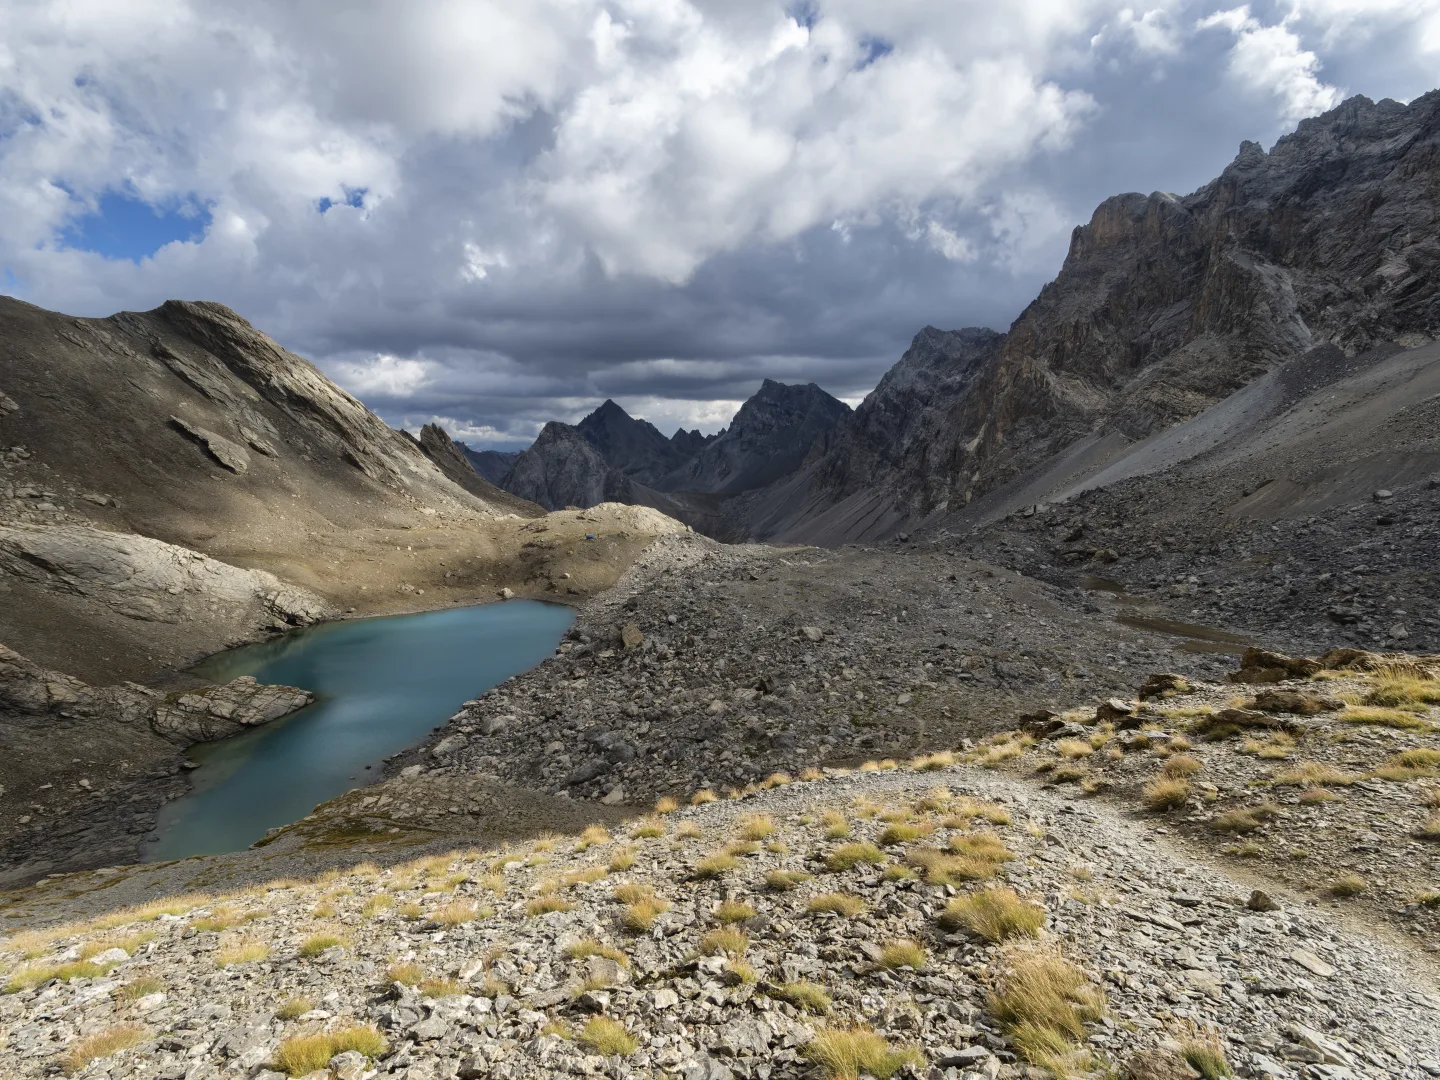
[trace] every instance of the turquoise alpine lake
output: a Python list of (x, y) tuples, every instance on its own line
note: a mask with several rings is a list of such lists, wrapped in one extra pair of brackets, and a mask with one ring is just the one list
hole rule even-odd
[(191, 773), (192, 792), (162, 807), (147, 859), (159, 860), (243, 850), (272, 828), (299, 820), (316, 806), (376, 776), (366, 768), (422, 739), (472, 698), (547, 658), (575, 617), (566, 606), (519, 600), (433, 612), (319, 624), (268, 642), (238, 648), (208, 658), (193, 670), (216, 683), (251, 674), (261, 683), (297, 686), (317, 694), (316, 702), (290, 716), (232, 738), (190, 747), (189, 755), (200, 767)]

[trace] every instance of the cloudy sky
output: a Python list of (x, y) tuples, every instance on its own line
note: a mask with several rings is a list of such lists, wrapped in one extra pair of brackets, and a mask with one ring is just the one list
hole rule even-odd
[(397, 426), (436, 420), (474, 445), (520, 446), (548, 419), (576, 420), (607, 395), (663, 427), (718, 428), (763, 378), (812, 381), (855, 404), (924, 325), (1005, 327), (1059, 267), (1071, 231), (1105, 195), (1128, 190), (1190, 192), (1220, 171), (1246, 137), (1269, 145), (1298, 121), (1357, 93), (1408, 100), (1440, 84), (1440, 0), (1285, 0), (1241, 6), (1180, 0), (426, 0), (6, 0), (0, 7), (0, 292), (84, 316), (151, 307), (170, 297), (220, 300), (325, 370)]

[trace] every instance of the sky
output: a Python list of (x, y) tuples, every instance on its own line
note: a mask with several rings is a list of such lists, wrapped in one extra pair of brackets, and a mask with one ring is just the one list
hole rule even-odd
[(1440, 84), (1440, 0), (1279, 0), (1246, 5), (1166, 0), (430, 0), (9, 0), (0, 5), (0, 292), (79, 316), (148, 309), (172, 297), (220, 301), (307, 358), (398, 427), (436, 422), (472, 445), (518, 450), (550, 419), (575, 421), (608, 396), (662, 428), (718, 429), (764, 378), (818, 384), (856, 405), (925, 325), (1006, 327), (1061, 266), (1072, 230), (1108, 195), (1128, 191), (1189, 193), (1220, 173), (1246, 138), (1265, 144), (1353, 94), (1409, 100)]

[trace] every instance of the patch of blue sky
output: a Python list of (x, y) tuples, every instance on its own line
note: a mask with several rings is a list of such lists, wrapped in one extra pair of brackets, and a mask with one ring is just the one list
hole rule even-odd
[(318, 211), (323, 214), (336, 205), (345, 205), (355, 208), (364, 208), (364, 198), (368, 191), (368, 187), (342, 187), (345, 197), (341, 200), (333, 200), (328, 197), (324, 197), (318, 200), (317, 205)]
[(211, 210), (195, 200), (176, 201), (166, 205), (154, 205), (126, 191), (108, 190), (101, 195), (94, 208), (75, 220), (61, 232), (60, 241), (64, 247), (97, 253), (105, 258), (138, 262), (153, 255), (167, 244), (177, 241), (191, 242), (201, 237), (211, 221)]
[(892, 52), (894, 48), (893, 44), (881, 38), (866, 36), (859, 41), (860, 56), (856, 66), (857, 70), (867, 67)]
[(787, 9), (787, 14), (800, 26), (808, 30), (814, 28), (820, 17), (819, 4), (814, 0), (799, 0)]

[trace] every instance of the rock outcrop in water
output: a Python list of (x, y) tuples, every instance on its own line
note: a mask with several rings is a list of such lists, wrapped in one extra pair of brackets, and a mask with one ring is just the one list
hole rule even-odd
[(134, 861), (138, 837), (149, 829), (158, 806), (179, 790), (180, 751), (191, 744), (228, 737), (289, 714), (313, 702), (313, 695), (295, 687), (258, 684), (252, 677), (170, 693), (135, 683), (97, 687), (60, 672), (48, 670), (0, 644), (0, 882), (15, 882), (44, 872), (109, 861)]

